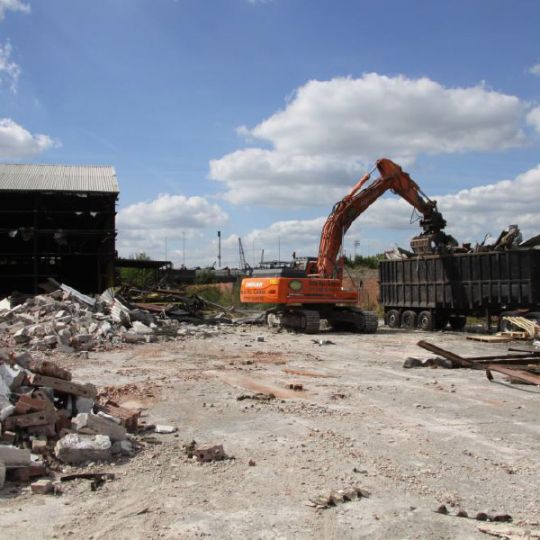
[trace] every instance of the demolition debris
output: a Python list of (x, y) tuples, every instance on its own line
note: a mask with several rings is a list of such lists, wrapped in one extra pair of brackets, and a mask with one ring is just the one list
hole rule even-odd
[[(93, 384), (74, 382), (70, 372), (60, 368), (51, 362), (34, 359), (29, 352), (19, 354), (0, 353), (0, 377), (0, 470), (5, 472), (5, 479), (17, 482), (26, 482), (32, 478), (48, 476), (62, 463), (76, 465), (97, 461), (109, 461), (116, 455), (132, 456), (135, 449), (135, 443), (129, 432), (134, 433), (137, 429), (137, 420), (139, 412), (121, 407), (104, 397), (97, 398), (97, 389)], [(33, 485), (33, 493), (48, 493), (53, 489), (44, 481)]]
[[(66, 285), (60, 285), (51, 280), (47, 283), (52, 292), (23, 299), (15, 297), (0, 302), (0, 343), (9, 348), (22, 347), (31, 351), (46, 351), (54, 349), (69, 353), (78, 352), (83, 356), (89, 351), (110, 350), (124, 343), (135, 344), (195, 335), (205, 337), (215, 332), (208, 325), (231, 323), (231, 319), (226, 316), (224, 307), (217, 317), (214, 312), (221, 307), (210, 303), (197, 296), (182, 297), (175, 291), (149, 293), (141, 297), (148, 299), (148, 295), (153, 295), (154, 303), (130, 301), (110, 289), (96, 298), (89, 297)], [(127, 290), (130, 296), (139, 300), (142, 294)]]

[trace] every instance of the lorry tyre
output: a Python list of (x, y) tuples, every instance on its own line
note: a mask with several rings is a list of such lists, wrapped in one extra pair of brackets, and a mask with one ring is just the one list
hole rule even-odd
[(401, 313), (399, 310), (393, 309), (387, 312), (385, 316), (385, 321), (387, 325), (391, 328), (399, 328), (401, 323)]
[(402, 313), (401, 322), (401, 326), (406, 329), (416, 329), (417, 313), (411, 310), (407, 310)]
[(418, 316), (418, 328), (424, 331), (430, 331), (434, 329), (434, 318), (433, 314), (429, 311), (421, 311)]
[(466, 325), (466, 317), (464, 316), (452, 316), (449, 318), (449, 322), (452, 330), (457, 331), (463, 331)]

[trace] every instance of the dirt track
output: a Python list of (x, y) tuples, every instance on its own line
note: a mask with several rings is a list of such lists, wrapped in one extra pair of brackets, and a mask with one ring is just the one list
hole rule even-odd
[[(515, 525), (537, 528), (540, 518), (540, 390), (533, 387), (488, 382), (481, 371), (401, 368), (406, 356), (430, 356), (414, 345), (421, 337), (468, 356), (506, 350), (506, 345), (469, 342), (460, 334), (405, 333), (382, 328), (377, 335), (364, 336), (332, 333), (316, 336), (336, 343), (322, 346), (312, 342), (313, 336), (225, 327), (221, 336), (141, 346), (115, 353), (91, 354), (89, 360), (58, 359), (74, 371), (74, 379), (102, 385), (131, 385), (119, 399), (147, 407), (145, 421), (178, 426), (176, 435), (153, 435), (156, 441), (143, 443), (141, 451), (132, 459), (90, 468), (115, 472), (117, 478), (93, 493), (85, 480), (66, 484), (63, 496), (38, 496), (9, 485), (0, 494), (0, 529), (4, 538), (233, 538), (488, 538), (477, 529), (481, 522), (433, 512), (444, 503), (452, 515), (462, 508), (472, 516), (479, 512), (511, 514)], [(354, 485), (370, 492), (371, 496), (319, 511), (308, 504), (309, 500)], [(221, 444), (234, 459), (202, 465), (186, 456), (182, 445), (194, 440), (202, 445)], [(236, 397), (272, 391), (278, 398), (267, 402)], [(289, 384), (303, 384), (303, 391), (290, 390)]]

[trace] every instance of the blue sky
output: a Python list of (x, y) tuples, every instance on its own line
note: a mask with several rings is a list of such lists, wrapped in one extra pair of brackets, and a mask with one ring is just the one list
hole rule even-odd
[[(387, 156), (403, 164), (427, 194), (438, 196), (452, 232), (462, 240), (478, 240), (516, 220), (527, 234), (540, 233), (540, 203), (535, 195), (540, 189), (540, 39), (538, 35), (539, 1), (434, 1), (210, 0), (105, 0), (95, 1), (45, 0), (0, 0), (0, 160), (7, 162), (111, 164), (117, 169), (121, 190), (118, 221), (120, 252), (125, 255), (143, 250), (160, 259), (166, 254), (178, 263), (182, 258), (182, 237), (186, 236), (186, 264), (210, 264), (216, 259), (215, 230), (223, 230), (224, 264), (237, 265), (237, 235), (241, 236), (252, 261), (264, 247), (267, 257), (276, 258), (278, 241), (284, 258), (292, 251), (314, 255), (324, 216), (376, 157)], [(345, 246), (350, 252), (357, 238), (364, 253), (405, 244), (416, 231), (409, 223), (410, 208), (389, 196), (365, 213), (351, 229)]]

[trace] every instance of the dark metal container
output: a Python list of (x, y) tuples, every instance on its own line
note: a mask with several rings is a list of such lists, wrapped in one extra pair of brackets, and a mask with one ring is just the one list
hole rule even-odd
[[(518, 249), (506, 251), (415, 257), (410, 259), (381, 261), (379, 268), (380, 288), (380, 301), (387, 315), (390, 311), (401, 320), (406, 312), (411, 312), (419, 318), (422, 312), (430, 313), (433, 319), (448, 322), (448, 317), (464, 317), (468, 315), (485, 315), (487, 311), (492, 315), (499, 315), (505, 311), (524, 308), (531, 310), (537, 309), (540, 304), (540, 250), (532, 249)], [(390, 324), (390, 326), (400, 326), (400, 324)]]

